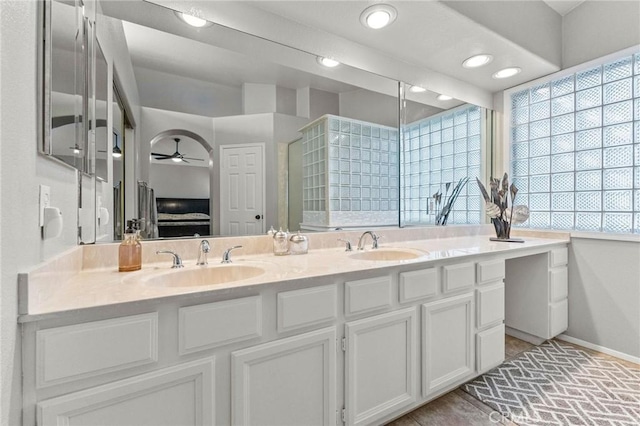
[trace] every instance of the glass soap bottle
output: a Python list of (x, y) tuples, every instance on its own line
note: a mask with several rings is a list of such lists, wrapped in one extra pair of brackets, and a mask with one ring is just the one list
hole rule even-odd
[(130, 220), (127, 223), (127, 227), (124, 233), (124, 238), (119, 247), (119, 272), (126, 272), (140, 270), (141, 268), (141, 260), (142, 248), (138, 232), (135, 228), (134, 221)]
[(279, 256), (282, 255), (289, 255), (289, 247), (288, 234), (282, 231), (281, 227), (278, 232), (273, 235), (273, 250), (274, 254)]
[(308, 252), (308, 238), (300, 233), (300, 231), (297, 231), (297, 234), (295, 234), (289, 238), (290, 245), (289, 246), (290, 255), (305, 254)]

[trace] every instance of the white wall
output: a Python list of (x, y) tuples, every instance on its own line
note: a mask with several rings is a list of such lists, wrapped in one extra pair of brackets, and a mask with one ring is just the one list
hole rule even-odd
[(636, 1), (586, 1), (563, 17), (563, 68), (568, 68), (635, 45), (640, 44), (640, 2)]
[(210, 198), (210, 172), (208, 167), (202, 167), (168, 164), (162, 164), (152, 163), (150, 169), (150, 175), (149, 184), (152, 189), (153, 187), (156, 198), (193, 198), (206, 199)]
[(242, 108), (241, 104), (242, 94), (241, 88), (197, 80), (140, 67), (136, 67), (135, 72), (141, 95), (140, 101), (142, 106), (204, 116), (224, 116), (241, 114)]
[(364, 90), (353, 90), (355, 91), (341, 93), (339, 96), (340, 116), (369, 122), (392, 127), (398, 127), (398, 102), (397, 98)]
[(297, 101), (296, 90), (280, 86), (276, 86), (276, 112), (281, 114), (285, 114), (295, 116), (297, 111), (296, 112)]
[(570, 247), (569, 266), (569, 329), (564, 333), (574, 338), (640, 358), (640, 242), (618, 241), (596, 239), (572, 238)]
[[(76, 213), (77, 209), (76, 186), (76, 171), (37, 154), (38, 129), (37, 92), (37, 8), (39, 2), (28, 1), (0, 1), (0, 14), (0, 94), (0, 277), (0, 425), (19, 425), (21, 416), (21, 374), (19, 329), (17, 325), (17, 274), (68, 248), (76, 245)], [(52, 240), (42, 241), (38, 221), (38, 186), (42, 183), (51, 186), (51, 204), (61, 209), (65, 223), (62, 236)]]
[(309, 94), (309, 119), (314, 120), (326, 114), (340, 115), (340, 98), (338, 94), (333, 93), (316, 89), (310, 89)]
[(271, 113), (277, 111), (277, 101), (276, 86), (271, 84), (244, 83), (242, 86), (242, 114), (248, 115), (252, 114)]

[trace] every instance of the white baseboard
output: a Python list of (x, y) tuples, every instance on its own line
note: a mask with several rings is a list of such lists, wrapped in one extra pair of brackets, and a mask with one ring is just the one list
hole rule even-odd
[(609, 355), (619, 358), (623, 360), (635, 363), (640, 364), (640, 357), (638, 357), (627, 354), (608, 348), (598, 345), (579, 339), (563, 334), (561, 334), (555, 337), (560, 340), (600, 352)]
[(530, 343), (537, 346), (545, 342), (545, 339), (541, 338), (519, 330), (509, 327), (505, 327), (505, 334)]

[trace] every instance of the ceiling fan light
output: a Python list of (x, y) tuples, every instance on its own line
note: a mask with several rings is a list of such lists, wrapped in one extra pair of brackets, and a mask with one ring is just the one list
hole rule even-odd
[(182, 162), (182, 159), (179, 157), (175, 157), (171, 158), (173, 162)]
[(463, 60), (462, 66), (465, 68), (475, 68), (483, 66), (489, 64), (493, 60), (493, 56), (489, 54), (479, 54), (468, 58), (464, 62)]
[(318, 56), (317, 58), (317, 62), (322, 65), (326, 67), (331, 68), (337, 67), (340, 63), (340, 62), (336, 60), (331, 58)]
[(389, 4), (376, 4), (365, 9), (360, 16), (360, 21), (365, 27), (373, 29), (381, 29), (391, 24), (397, 17), (397, 10)]
[(122, 155), (122, 153), (119, 147), (117, 146), (116, 146), (113, 148), (112, 155), (114, 158), (120, 158)]
[(510, 68), (505, 68), (495, 73), (491, 76), (495, 79), (499, 79), (508, 78), (513, 76), (521, 72), (521, 68), (517, 67), (508, 67)]
[(409, 87), (409, 91), (413, 93), (421, 93), (426, 92), (427, 89), (424, 88), (420, 86), (414, 86), (416, 85)]

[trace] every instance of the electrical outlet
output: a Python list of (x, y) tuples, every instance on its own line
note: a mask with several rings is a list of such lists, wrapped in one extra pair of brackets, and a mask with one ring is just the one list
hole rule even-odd
[(40, 185), (39, 188), (39, 226), (44, 226), (44, 209), (50, 206), (50, 187), (45, 185)]

